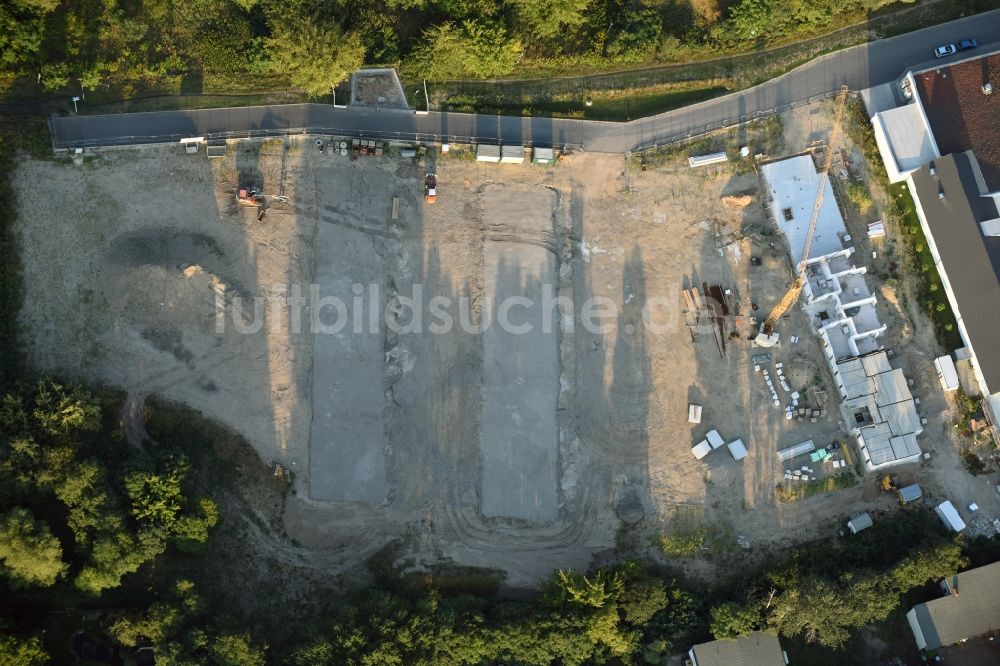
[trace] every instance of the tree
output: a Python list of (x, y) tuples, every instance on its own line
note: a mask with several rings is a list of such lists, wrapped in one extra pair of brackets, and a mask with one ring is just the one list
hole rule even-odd
[(615, 599), (626, 623), (636, 627), (645, 627), (655, 615), (666, 608), (670, 602), (665, 581), (658, 577), (649, 575), (645, 568), (638, 562), (626, 561), (615, 566), (613, 570), (620, 583), (615, 586)]
[[(167, 593), (165, 597), (155, 602), (146, 611), (126, 613), (112, 618), (107, 627), (108, 634), (127, 648), (134, 648), (143, 638), (152, 643), (159, 663), (179, 665), (196, 664), (207, 664), (211, 666), (263, 666), (266, 662), (267, 645), (258, 644), (247, 633), (233, 633), (222, 629), (211, 619), (205, 617), (205, 608), (192, 582), (181, 579)], [(324, 662), (314, 661), (308, 663), (315, 664)]]
[(178, 580), (169, 591), (166, 599), (155, 602), (144, 612), (117, 616), (113, 619), (108, 627), (109, 634), (124, 646), (134, 649), (144, 637), (155, 645), (169, 641), (179, 635), (190, 616), (199, 613), (202, 609), (202, 600), (195, 590), (194, 584), (187, 580)]
[(42, 666), (48, 664), (50, 660), (42, 645), (40, 638), (36, 636), (26, 637), (20, 637), (0, 632), (0, 664), (14, 666)]
[(265, 41), (273, 71), (288, 75), (292, 84), (302, 88), (310, 95), (317, 96), (328, 94), (334, 86), (345, 79), (363, 64), (364, 48), (360, 35), (353, 33), (344, 33), (337, 25), (324, 25), (305, 17), (300, 17), (274, 22), (272, 26), (272, 35)]
[(196, 554), (201, 552), (208, 539), (210, 529), (217, 524), (219, 517), (218, 508), (214, 501), (208, 498), (202, 498), (197, 502), (198, 514), (188, 513), (180, 516), (174, 525), (173, 532), (173, 538), (179, 550), (186, 553)]
[(611, 38), (606, 45), (606, 53), (620, 62), (639, 62), (649, 57), (654, 51), (660, 40), (663, 28), (660, 15), (657, 11), (649, 9), (633, 10), (624, 11)]
[(29, 7), (16, 3), (0, 2), (0, 64), (9, 67), (22, 66), (32, 60), (34, 55), (40, 51), (45, 29), (44, 17), (40, 12), (34, 11)]
[(67, 522), (74, 535), (77, 548), (85, 547), (90, 541), (92, 532), (98, 528), (109, 526), (109, 520), (116, 525), (120, 522), (115, 520), (110, 507), (111, 501), (107, 493), (103, 470), (100, 464), (93, 460), (78, 462), (76, 474), (67, 474), (54, 489), (55, 496), (68, 508)]
[(774, 7), (774, 0), (741, 0), (730, 7), (728, 20), (723, 24), (716, 26), (717, 30), (712, 31), (722, 41), (751, 41), (765, 36), (771, 30)]
[(155, 463), (148, 460), (141, 461), (134, 470), (125, 475), (123, 482), (130, 505), (130, 513), (144, 529), (154, 531), (174, 540), (182, 551), (196, 554), (207, 541), (209, 530), (218, 522), (218, 508), (210, 498), (200, 498), (194, 504), (194, 510), (186, 511), (185, 506), (188, 502), (183, 490), (183, 483), (189, 471), (189, 464), (183, 456), (168, 456)]
[(183, 458), (167, 459), (161, 470), (153, 469), (134, 471), (126, 475), (124, 479), (125, 489), (131, 504), (131, 514), (138, 521), (168, 530), (172, 528), (182, 507), (181, 503), (183, 498), (181, 482), (187, 472), (187, 462)]
[(208, 645), (208, 653), (212, 664), (216, 666), (264, 666), (266, 662), (266, 646), (262, 647), (255, 644), (248, 634), (221, 634), (213, 638)]
[(853, 579), (848, 579), (836, 583), (817, 578), (804, 578), (796, 587), (787, 590), (775, 599), (772, 609), (771, 624), (777, 627), (781, 633), (787, 636), (802, 635), (808, 641), (834, 648), (840, 648), (850, 636), (850, 630), (886, 618), (897, 605), (898, 597), (885, 587), (875, 575), (866, 574)]
[(584, 12), (591, 0), (514, 0), (515, 13), (519, 21), (524, 24), (530, 34), (540, 40), (550, 39), (556, 37), (565, 31), (574, 29), (582, 25), (586, 19)]
[(612, 603), (616, 595), (620, 593), (621, 581), (614, 573), (607, 570), (599, 570), (592, 580), (585, 576), (576, 572), (567, 570), (558, 570), (553, 575), (546, 587), (544, 598), (549, 605), (558, 606), (569, 603), (595, 608), (602, 608)]
[(751, 606), (732, 602), (727, 602), (711, 608), (709, 628), (713, 636), (717, 639), (733, 638), (751, 633), (758, 628), (761, 618), (759, 612)]
[(938, 541), (925, 546), (909, 555), (894, 566), (890, 575), (895, 588), (900, 594), (931, 581), (937, 581), (953, 574), (968, 565), (968, 559), (963, 555), (961, 545), (953, 541)]
[(140, 532), (137, 537), (124, 530), (101, 531), (95, 536), (89, 559), (77, 576), (75, 583), (80, 590), (92, 594), (98, 594), (104, 590), (119, 587), (123, 576), (136, 571), (146, 562), (151, 560), (163, 552), (165, 546), (161, 537), (151, 532)]
[(513, 71), (520, 59), (522, 51), (520, 41), (509, 36), (502, 24), (469, 19), (458, 25), (448, 22), (429, 28), (422, 34), (421, 43), (415, 48), (406, 64), (406, 70), (418, 77), (435, 80), (443, 80), (467, 77), (478, 78), (488, 78), (506, 75)]
[(35, 586), (50, 587), (67, 571), (67, 566), (62, 560), (62, 548), (57, 538), (52, 535), (47, 524), (42, 521), (36, 521), (31, 512), (23, 508), (15, 508), (0, 517), (0, 557), (6, 569), (6, 573), (13, 586), (21, 588)]
[[(56, 437), (62, 437), (75, 433), (87, 431), (97, 431), (100, 425), (100, 409), (96, 398), (79, 387), (65, 387), (50, 380), (41, 380), (38, 384), (35, 396), (34, 418), (44, 433)], [(65, 73), (60, 67), (53, 66), (52, 76), (59, 78), (62, 86), (68, 83)], [(43, 79), (47, 76), (43, 67)]]

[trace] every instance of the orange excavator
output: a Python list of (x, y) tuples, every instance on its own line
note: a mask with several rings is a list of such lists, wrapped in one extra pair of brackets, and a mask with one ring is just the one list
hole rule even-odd
[(237, 199), (240, 204), (246, 206), (258, 207), (262, 205), (262, 194), (255, 189), (257, 188), (240, 186), (237, 191)]

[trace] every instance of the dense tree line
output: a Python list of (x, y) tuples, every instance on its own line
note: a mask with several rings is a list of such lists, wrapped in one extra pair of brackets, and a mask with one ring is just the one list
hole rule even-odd
[[(665, 656), (707, 639), (734, 637), (768, 627), (792, 639), (840, 650), (859, 627), (883, 621), (900, 609), (900, 599), (911, 590), (951, 574), (969, 564), (961, 544), (948, 537), (930, 511), (915, 509), (881, 521), (859, 535), (801, 546), (708, 588), (685, 584), (665, 569), (627, 561), (587, 573), (557, 571), (527, 600), (440, 593), (418, 578), (397, 575), (386, 557), (372, 564), (375, 583), (343, 598), (333, 612), (307, 619), (307, 627), (294, 629), (295, 638), (250, 634), (255, 618), (240, 616), (240, 609), (214, 609), (190, 580), (161, 577), (124, 611), (116, 601), (105, 602), (102, 625), (107, 641), (124, 650), (151, 644), (158, 663), (170, 666), (287, 664), (291, 665), (448, 664), (518, 663), (538, 664), (660, 663)], [(177, 451), (161, 443), (148, 452), (128, 447), (114, 418), (121, 401), (100, 398), (80, 388), (43, 380), (8, 393), (0, 402), (0, 592), (35, 606), (49, 607), (46, 599), (100, 599), (147, 563), (159, 557), (218, 557), (204, 548), (218, 513), (214, 502), (191, 491), (189, 464)], [(44, 622), (16, 627), (0, 613), (0, 663), (45, 664)], [(975, 546), (977, 564), (1000, 555), (993, 543)]]
[(11, 0), (0, 4), (0, 91), (19, 81), (32, 81), (54, 91), (74, 84), (89, 90), (104, 84), (124, 88), (176, 76), (215, 77), (254, 89), (254, 78), (272, 74), (315, 95), (326, 93), (350, 71), (366, 63), (399, 64), (407, 76), (432, 80), (501, 77), (536, 62), (559, 62), (567, 74), (582, 66), (601, 67), (705, 56), (721, 51), (751, 48), (779, 39), (820, 30), (840, 16), (858, 16), (887, 4), (891, 0), (742, 0), (701, 4), (700, 10), (681, 0), (341, 0), (326, 3), (315, 0), (191, 0), (187, 2), (104, 0)]
[[(958, 543), (933, 535), (890, 565), (849, 570), (824, 557), (825, 577), (794, 559), (712, 595), (685, 590), (675, 581), (634, 561), (603, 568), (588, 575), (559, 570), (541, 586), (536, 600), (514, 601), (468, 595), (446, 596), (400, 579), (381, 578), (374, 588), (366, 588), (347, 598), (333, 617), (316, 620), (310, 630), (289, 650), (267, 654), (262, 644), (245, 635), (231, 636), (243, 657), (239, 664), (259, 664), (264, 660), (296, 666), (393, 664), (450, 665), (504, 663), (545, 666), (552, 664), (661, 663), (668, 654), (686, 649), (695, 641), (734, 637), (768, 627), (790, 638), (839, 649), (855, 629), (882, 621), (899, 608), (901, 593), (943, 577), (967, 564)], [(158, 652), (170, 655), (166, 664), (184, 664), (184, 646), (203, 644), (205, 633), (195, 611), (175, 596), (172, 602), (154, 604), (147, 612), (115, 620), (110, 632), (123, 642), (134, 641), (137, 635), (154, 637)], [(841, 555), (841, 548), (827, 548), (827, 556)], [(756, 594), (736, 593), (748, 589), (759, 590)], [(201, 657), (215, 663), (202, 648)]]
[(0, 571), (13, 590), (50, 587), (61, 581), (71, 582), (76, 589), (91, 596), (119, 586), (123, 578), (172, 547), (189, 554), (200, 551), (218, 517), (215, 504), (209, 498), (196, 498), (184, 492), (188, 468), (185, 458), (167, 449), (146, 453), (127, 447), (118, 430), (104, 427), (100, 401), (88, 391), (42, 379), (38, 383), (4, 395), (0, 401)]

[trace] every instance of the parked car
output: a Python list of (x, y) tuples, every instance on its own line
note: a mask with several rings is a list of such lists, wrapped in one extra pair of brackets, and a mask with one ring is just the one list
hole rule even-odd
[(972, 49), (976, 48), (978, 45), (977, 39), (969, 38), (968, 39), (964, 39), (958, 43), (958, 51), (963, 51)]
[(958, 51), (954, 44), (947, 44), (937, 47), (935, 50), (935, 56), (938, 58), (949, 56), (954, 54)]

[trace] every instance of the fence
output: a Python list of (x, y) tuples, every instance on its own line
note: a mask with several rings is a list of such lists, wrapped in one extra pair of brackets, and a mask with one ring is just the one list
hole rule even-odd
[[(402, 132), (375, 130), (359, 130), (352, 128), (313, 127), (297, 128), (238, 130), (199, 134), (206, 141), (312, 135), (318, 135), (406, 142), (472, 144), (478, 143), (479, 137), (421, 132)], [(118, 136), (99, 139), (88, 139), (59, 141), (50, 117), (49, 125), (54, 150), (58, 152), (72, 150), (78, 148), (119, 147), (178, 142), (191, 136), (187, 133)], [(582, 144), (564, 143), (567, 148), (582, 148)], [(489, 141), (497, 141), (495, 137), (490, 137)], [(531, 142), (522, 142), (529, 146)]]
[[(266, 129), (231, 130), (210, 133), (198, 133), (207, 141), (213, 140), (282, 137), (301, 135), (324, 135), (342, 137), (428, 143), (474, 144), (484, 140), (494, 142), (503, 140), (493, 136), (486, 137), (411, 131), (363, 130), (347, 127), (298, 127)], [(768, 117), (836, 96), (838, 91), (832, 91), (749, 114), (743, 114), (657, 138), (651, 141), (635, 145), (627, 145), (624, 138), (614, 152), (639, 152), (663, 147)], [(54, 150), (58, 152), (83, 148), (127, 146), (177, 142), (192, 135), (179, 133), (140, 135), (129, 135), (94, 139), (60, 140), (54, 123), (58, 119), (50, 118), (49, 125)], [(590, 125), (591, 135), (602, 133), (600, 129), (609, 127), (612, 122), (573, 120), (579, 127)], [(568, 149), (587, 149), (583, 141), (560, 141), (560, 147)], [(643, 123), (649, 119), (639, 119), (625, 124)], [(521, 144), (532, 146), (532, 141), (522, 139)], [(714, 100), (702, 104), (711, 104)]]
[(700, 128), (659, 138), (654, 141), (634, 147), (633, 151), (638, 152), (662, 148), (680, 142), (701, 137), (722, 130), (737, 127), (749, 122), (763, 119), (827, 99), (837, 97), (838, 91), (830, 91), (830, 92), (814, 95), (806, 99), (781, 105), (765, 110), (760, 110), (751, 114), (745, 114), (731, 118), (706, 124)]

